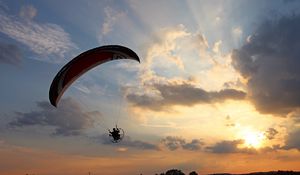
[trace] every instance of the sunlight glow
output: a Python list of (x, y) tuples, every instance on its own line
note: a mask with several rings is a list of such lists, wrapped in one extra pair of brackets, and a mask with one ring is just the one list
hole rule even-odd
[(246, 147), (259, 148), (262, 146), (263, 141), (265, 137), (263, 133), (258, 131), (254, 131), (248, 130), (243, 133), (243, 139), (245, 142), (244, 144)]

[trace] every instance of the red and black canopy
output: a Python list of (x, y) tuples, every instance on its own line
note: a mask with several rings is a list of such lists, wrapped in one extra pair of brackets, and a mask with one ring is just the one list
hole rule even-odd
[(131, 59), (140, 62), (140, 60), (136, 53), (130, 49), (123, 46), (117, 45), (107, 45), (92, 49), (82, 53), (73, 59), (69, 62), (58, 72), (53, 81), (50, 88), (49, 93), (49, 99), (52, 105), (56, 107), (61, 97), (66, 89), (78, 78), (83, 74), (96, 66), (104, 63), (109, 61), (123, 59)]

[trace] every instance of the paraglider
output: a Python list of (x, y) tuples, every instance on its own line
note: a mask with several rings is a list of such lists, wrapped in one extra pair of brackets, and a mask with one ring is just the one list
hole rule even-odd
[[(60, 99), (64, 93), (67, 88), (77, 79), (82, 75), (91, 69), (106, 62), (114, 60), (125, 59), (129, 59), (134, 60), (140, 62), (140, 60), (136, 53), (130, 49), (126, 47), (118, 45), (107, 45), (92, 49), (82, 53), (74, 58), (63, 67), (57, 74), (53, 80), (49, 92), (49, 98), (50, 102), (53, 106), (57, 107)], [(116, 126), (110, 134), (113, 139), (113, 142), (119, 142), (124, 136), (124, 131)]]

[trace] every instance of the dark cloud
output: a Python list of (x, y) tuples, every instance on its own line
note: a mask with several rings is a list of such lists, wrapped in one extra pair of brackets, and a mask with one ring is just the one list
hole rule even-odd
[(160, 141), (165, 146), (170, 150), (173, 151), (181, 148), (186, 150), (197, 151), (195, 150), (200, 150), (202, 145), (204, 143), (197, 139), (194, 139), (190, 142), (186, 142), (186, 140), (180, 137), (168, 136)]
[(80, 105), (80, 104), (71, 98), (69, 98), (60, 100), (60, 106), (57, 108), (52, 107), (49, 102), (38, 102), (37, 105), (39, 110), (29, 112), (25, 113), (21, 112), (17, 112), (18, 116), (16, 120), (9, 123), (9, 127), (21, 127), (37, 125), (44, 126), (51, 126), (55, 128), (54, 135), (61, 135), (66, 136), (73, 135), (77, 135), (81, 134), (83, 130), (88, 128), (92, 126), (93, 122), (93, 116), (99, 116), (100, 112), (96, 111), (90, 112), (85, 112)]
[(265, 136), (270, 140), (274, 139), (275, 137), (278, 133), (278, 131), (277, 130), (273, 128), (269, 128), (266, 132), (265, 130)]
[(287, 115), (289, 116), (287, 117), (291, 118), (296, 125), (299, 124), (300, 124), (300, 109), (298, 108), (299, 109), (295, 110)]
[(203, 144), (200, 140), (196, 139), (194, 139), (190, 142), (186, 143), (183, 145), (182, 146), (183, 149), (188, 150), (194, 150), (192, 151), (196, 150), (200, 150), (201, 149), (201, 145), (203, 145)]
[(265, 113), (282, 114), (284, 115), (299, 107), (300, 107), (300, 68), (300, 48), (300, 16), (293, 15), (289, 17), (283, 17), (280, 19), (272, 21), (268, 21), (260, 25), (260, 26), (250, 38), (248, 42), (239, 49), (233, 51), (232, 56), (232, 64), (248, 81), (247, 85), (250, 97), (259, 111)]
[(239, 148), (237, 147), (238, 145), (243, 143), (243, 140), (237, 140), (229, 141), (225, 140), (220, 142), (219, 142), (212, 146), (206, 147), (207, 149), (213, 153), (235, 153), (240, 152)]
[(283, 148), (284, 149), (298, 149), (296, 150), (300, 151), (300, 128), (297, 128), (297, 129), (291, 132), (286, 136), (285, 145)]
[(229, 81), (224, 83), (223, 86), (225, 89), (231, 89), (237, 87), (243, 87), (244, 89), (245, 86), (240, 79), (235, 80), (237, 81)]
[(130, 147), (139, 149), (148, 150), (160, 150), (158, 146), (154, 144), (138, 140), (132, 140), (131, 137), (127, 136), (125, 136), (122, 140), (122, 141), (117, 144), (113, 143), (108, 135), (109, 134), (104, 134), (100, 136), (95, 138), (94, 139), (99, 142), (106, 145), (119, 146)]
[(294, 120), (295, 124), (300, 124), (300, 117), (295, 119)]
[(200, 140), (196, 139), (191, 140), (190, 142), (186, 142), (186, 140), (182, 138), (178, 137), (168, 136), (165, 138), (161, 140), (160, 145), (138, 140), (134, 140), (129, 137), (130, 136), (125, 136), (122, 141), (117, 144), (113, 143), (112, 144), (111, 138), (107, 135), (109, 134), (104, 134), (102, 135), (93, 139), (96, 140), (96, 141), (106, 145), (118, 146), (129, 147), (146, 150), (157, 150), (157, 151), (161, 150), (159, 146), (163, 146), (167, 148), (172, 151), (179, 149), (194, 151), (200, 150), (203, 144)]
[(130, 93), (127, 96), (128, 101), (132, 103), (135, 106), (146, 108), (153, 110), (161, 110), (164, 106), (179, 105), (189, 106), (201, 103), (212, 103), (220, 101), (223, 101), (227, 99), (233, 99), (237, 100), (244, 99), (246, 95), (243, 91), (232, 89), (225, 89), (218, 91), (213, 91), (209, 92), (202, 89), (187, 83), (177, 84), (166, 83), (168, 84), (153, 84), (153, 90), (158, 92), (159, 96), (160, 97), (156, 97), (144, 94)]
[[(223, 140), (223, 141), (215, 143), (214, 145), (205, 148), (209, 151), (209, 152), (221, 154), (236, 153), (243, 153), (252, 154), (258, 152), (253, 148), (248, 148), (246, 147), (240, 148), (237, 146), (244, 143), (244, 140)], [(265, 148), (260, 149), (266, 151), (272, 148)]]
[(11, 44), (0, 43), (0, 63), (10, 64), (14, 65), (18, 65), (21, 62), (22, 56), (20, 49), (16, 46)]
[(240, 147), (238, 146), (244, 143), (244, 140), (240, 140), (242, 139), (238, 140), (225, 140), (218, 142), (211, 146), (206, 147), (206, 149), (208, 152), (220, 154), (240, 153), (253, 154), (254, 154), (262, 152), (270, 152), (275, 151), (281, 149), (280, 145), (273, 145), (269, 147), (263, 147), (258, 150), (254, 148), (250, 147)]

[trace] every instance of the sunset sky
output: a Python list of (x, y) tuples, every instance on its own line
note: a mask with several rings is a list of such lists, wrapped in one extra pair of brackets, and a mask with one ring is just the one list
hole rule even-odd
[[(39, 175), (68, 175), (99, 174), (114, 175), (151, 174), (160, 173), (172, 168), (180, 169), (185, 173), (196, 171), (201, 174), (222, 172), (241, 173), (257, 171), (288, 170), (300, 171), (300, 1), (288, 0), (209, 0), (205, 1), (195, 0), (186, 1), (180, 0), (126, 0), (122, 1), (108, 0), (63, 0), (0, 0), (0, 175), (34, 174)], [(110, 44), (123, 45), (135, 51), (141, 60), (140, 64), (131, 60), (122, 60), (105, 63), (89, 71), (72, 84), (64, 94), (57, 108), (51, 106), (48, 95), (50, 85), (55, 75), (66, 63), (79, 54), (89, 49)], [(119, 143), (112, 143), (108, 136), (107, 128), (113, 128), (116, 124), (125, 130), (125, 138)]]

